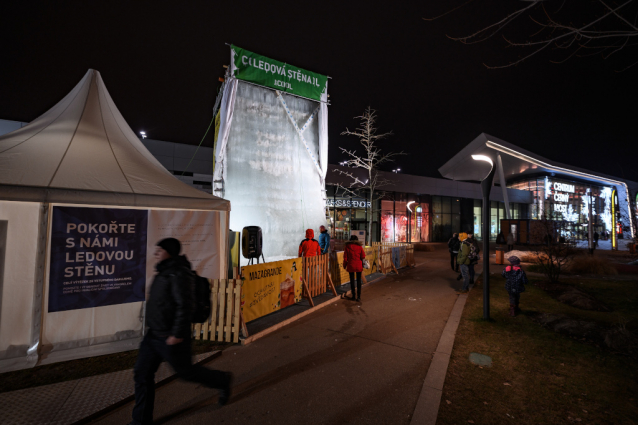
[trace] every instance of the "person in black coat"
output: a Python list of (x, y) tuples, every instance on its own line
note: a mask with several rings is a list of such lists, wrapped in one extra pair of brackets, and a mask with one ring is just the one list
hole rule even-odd
[(146, 324), (149, 328), (140, 345), (138, 356), (134, 369), (135, 393), (135, 403), (132, 414), (132, 425), (153, 424), (153, 416), (155, 389), (155, 373), (163, 360), (167, 361), (180, 379), (199, 383), (210, 388), (220, 389), (219, 404), (223, 405), (228, 402), (232, 377), (230, 373), (208, 369), (191, 363), (191, 331), (192, 287), (195, 279), (190, 264), (184, 255), (179, 255), (182, 246), (176, 238), (166, 238), (157, 244), (155, 258), (158, 262), (156, 266), (157, 274), (154, 279), (146, 305)]
[(451, 263), (451, 267), (453, 271), (459, 272), (459, 267), (456, 261), (460, 246), (460, 241), (457, 233), (454, 233), (452, 237), (448, 242), (448, 246), (450, 254)]

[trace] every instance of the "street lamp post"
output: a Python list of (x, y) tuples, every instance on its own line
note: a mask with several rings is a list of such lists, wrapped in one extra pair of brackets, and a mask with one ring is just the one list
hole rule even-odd
[(490, 320), (489, 291), (489, 240), (490, 230), (489, 226), (490, 222), (490, 193), (495, 172), (495, 168), (493, 162), (489, 157), (482, 155), (472, 155), (472, 159), (487, 162), (491, 165), (491, 169), (489, 173), (481, 182), (481, 186), (483, 199), (482, 203), (483, 219), (482, 234), (483, 232), (483, 279), (483, 318), (486, 320)]

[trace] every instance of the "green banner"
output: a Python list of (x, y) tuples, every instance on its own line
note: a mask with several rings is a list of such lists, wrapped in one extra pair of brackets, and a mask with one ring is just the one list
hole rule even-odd
[(235, 69), (234, 74), (236, 78), (263, 86), (315, 100), (320, 102), (322, 93), (327, 93), (327, 76), (319, 74), (265, 57), (232, 45), (231, 48), (234, 53), (234, 63)]

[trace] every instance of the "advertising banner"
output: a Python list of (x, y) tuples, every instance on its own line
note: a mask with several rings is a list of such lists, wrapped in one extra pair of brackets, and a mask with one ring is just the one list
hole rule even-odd
[(147, 210), (54, 206), (52, 216), (48, 308), (48, 313), (145, 301), (144, 289), (146, 275), (147, 245)]
[(244, 280), (241, 304), (245, 322), (248, 322), (294, 304), (301, 300), (301, 280), (302, 258), (297, 258), (286, 260), (259, 264), (242, 267), (242, 275)]
[(220, 212), (212, 211), (170, 210), (149, 210), (148, 239), (147, 289), (149, 290), (155, 274), (154, 266), (156, 262), (153, 257), (156, 244), (162, 239), (172, 237), (180, 241), (182, 248), (182, 254), (186, 256), (192, 268), (201, 276), (211, 279), (227, 278), (224, 272), (220, 269), (222, 245), (226, 243), (220, 224)]
[(262, 56), (236, 46), (231, 45), (235, 69), (234, 76), (238, 79), (315, 100), (320, 102), (322, 93), (327, 92), (327, 76), (319, 74)]

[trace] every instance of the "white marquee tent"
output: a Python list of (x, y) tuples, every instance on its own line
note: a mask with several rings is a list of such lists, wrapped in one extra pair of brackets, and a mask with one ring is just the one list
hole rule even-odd
[(208, 231), (208, 240), (184, 244), (184, 251), (198, 254), (194, 269), (210, 278), (220, 278), (225, 269), (230, 205), (229, 201), (198, 191), (175, 178), (150, 154), (127, 124), (110, 97), (99, 72), (90, 69), (72, 91), (56, 105), (27, 126), (0, 137), (0, 372), (53, 362), (137, 348), (143, 329), (144, 302), (138, 302), (49, 312), (48, 301), (51, 241), (51, 221), (55, 206), (75, 206), (107, 209), (122, 208), (148, 211), (146, 283), (152, 279), (152, 249), (158, 238), (170, 236), (188, 237), (189, 228)]

